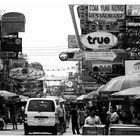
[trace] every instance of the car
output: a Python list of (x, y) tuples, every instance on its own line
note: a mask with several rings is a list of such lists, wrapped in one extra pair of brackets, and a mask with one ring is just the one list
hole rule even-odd
[(57, 131), (56, 116), (56, 112), (57, 102), (56, 98), (52, 97), (48, 97), (44, 98), (30, 98), (27, 102), (25, 107), (24, 118), (24, 134), (27, 135), (31, 132), (31, 133), (36, 132), (48, 132), (54, 134), (52, 135), (57, 135)]

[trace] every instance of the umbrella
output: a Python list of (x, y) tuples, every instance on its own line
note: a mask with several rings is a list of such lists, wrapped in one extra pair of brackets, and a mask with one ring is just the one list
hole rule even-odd
[(130, 88), (140, 86), (140, 76), (132, 75), (128, 75), (124, 76), (120, 76), (112, 79), (106, 84), (101, 88), (99, 92), (114, 92), (119, 91)]
[(135, 87), (126, 89), (118, 92), (116, 92), (110, 95), (113, 96), (140, 96), (140, 85), (139, 87)]
[(15, 93), (4, 90), (0, 90), (0, 96), (4, 97), (4, 99), (7, 99), (15, 97), (20, 97)]
[(83, 95), (79, 96), (76, 100), (80, 100), (78, 101), (85, 99), (87, 95)]

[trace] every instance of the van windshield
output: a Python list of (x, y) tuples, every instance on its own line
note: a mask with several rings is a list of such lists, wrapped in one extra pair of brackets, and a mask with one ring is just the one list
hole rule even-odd
[(55, 110), (54, 102), (50, 100), (32, 100), (29, 102), (28, 111), (46, 112), (54, 112)]

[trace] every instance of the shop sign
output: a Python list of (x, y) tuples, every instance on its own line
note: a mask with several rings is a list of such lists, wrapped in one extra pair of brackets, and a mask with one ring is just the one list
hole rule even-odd
[(103, 84), (106, 84), (109, 80), (108, 81), (106, 77), (105, 79), (105, 77), (98, 74), (92, 73), (94, 72), (89, 72), (89, 75), (93, 78), (99, 80), (97, 81)]
[(45, 74), (45, 72), (43, 70), (30, 67), (20, 67), (16, 68), (10, 69), (9, 73), (9, 77), (15, 79), (21, 79), (26, 80), (24, 79), (29, 80), (34, 79), (38, 79), (44, 76)]
[(125, 15), (124, 12), (125, 14), (125, 6), (123, 5), (88, 5), (88, 20), (93, 22), (94, 21), (99, 20), (112, 21), (116, 21), (118, 19), (124, 19)]
[(140, 60), (125, 60), (125, 72), (126, 76), (128, 74), (140, 74)]
[(25, 67), (27, 63), (27, 61), (23, 59), (15, 59), (17, 60), (13, 59), (10, 61), (10, 67), (9, 65), (10, 69), (15, 68), (21, 67)]
[[(76, 38), (76, 36), (74, 35), (68, 35), (68, 48), (79, 48)], [(83, 35), (80, 35), (80, 39), (81, 39)]]
[(89, 48), (90, 49), (106, 49), (110, 48), (114, 46), (118, 43), (118, 40), (116, 36), (110, 33), (106, 32), (105, 32), (99, 31), (101, 32), (96, 32), (90, 33), (84, 36), (81, 40), (81, 41), (85, 47)]
[(127, 5), (126, 8), (126, 12), (127, 16), (140, 16), (140, 5)]

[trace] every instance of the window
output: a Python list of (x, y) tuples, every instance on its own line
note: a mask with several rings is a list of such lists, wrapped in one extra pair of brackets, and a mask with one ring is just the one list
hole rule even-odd
[(55, 110), (54, 102), (50, 100), (32, 100), (29, 102), (28, 111), (46, 112), (54, 112)]

